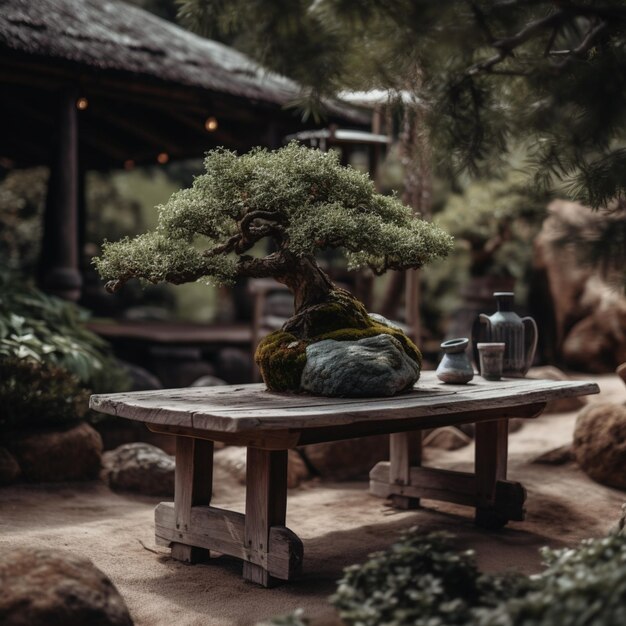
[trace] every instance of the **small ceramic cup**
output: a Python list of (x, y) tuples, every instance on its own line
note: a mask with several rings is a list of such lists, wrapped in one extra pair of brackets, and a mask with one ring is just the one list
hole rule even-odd
[(504, 351), (506, 343), (478, 343), (477, 346), (479, 353), (481, 375), (485, 380), (494, 381), (500, 380), (502, 375)]

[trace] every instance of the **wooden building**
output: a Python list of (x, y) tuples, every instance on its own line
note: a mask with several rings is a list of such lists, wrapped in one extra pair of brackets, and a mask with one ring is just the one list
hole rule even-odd
[[(212, 147), (222, 145), (242, 152), (256, 145), (276, 147), (286, 135), (309, 127), (289, 105), (298, 95), (299, 87), (292, 81), (264, 70), (244, 55), (221, 44), (197, 36), (136, 7), (116, 0), (0, 0), (0, 166), (9, 167), (50, 166), (50, 179), (44, 226), (42, 285), (50, 291), (73, 300), (80, 294), (79, 233), (84, 217), (83, 187), (85, 170), (125, 168), (199, 156)], [(370, 117), (364, 110), (335, 101), (326, 103), (328, 122), (367, 129)]]

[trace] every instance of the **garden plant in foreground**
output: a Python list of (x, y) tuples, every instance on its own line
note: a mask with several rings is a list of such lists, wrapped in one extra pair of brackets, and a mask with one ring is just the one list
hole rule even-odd
[[(322, 340), (351, 341), (391, 334), (395, 346), (420, 367), (421, 354), (404, 333), (379, 318), (370, 317), (362, 304), (344, 290), (336, 287), (316, 262), (315, 252), (331, 247), (346, 251), (351, 268), (369, 267), (378, 275), (388, 270), (418, 268), (436, 257), (447, 255), (453, 239), (437, 227), (418, 218), (395, 197), (378, 194), (367, 175), (340, 165), (336, 154), (313, 150), (294, 144), (272, 152), (260, 148), (242, 156), (226, 150), (209, 151), (205, 161), (206, 172), (196, 178), (192, 187), (175, 193), (160, 210), (157, 230), (115, 243), (104, 243), (102, 256), (94, 262), (112, 292), (134, 277), (154, 283), (165, 281), (177, 284), (204, 279), (226, 285), (239, 277), (272, 278), (287, 286), (294, 295), (295, 315), (260, 344), (256, 358), (267, 386), (273, 390), (300, 390), (300, 377), (307, 361), (306, 347)], [(262, 256), (261, 241), (270, 239), (273, 251)]]

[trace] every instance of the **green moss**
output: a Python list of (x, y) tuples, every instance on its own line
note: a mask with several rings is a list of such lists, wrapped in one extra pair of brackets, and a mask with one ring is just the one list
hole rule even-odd
[(300, 387), (300, 380), (306, 361), (306, 347), (308, 343), (299, 339), (293, 334), (282, 331), (275, 331), (267, 336), (259, 343), (255, 355), (255, 360), (260, 370), (263, 379), (269, 390), (276, 391), (298, 391)]
[(363, 304), (346, 291), (339, 289), (330, 294), (329, 303), (312, 307), (307, 312), (307, 327), (315, 330), (303, 341), (293, 334), (283, 331), (275, 331), (262, 340), (257, 349), (255, 359), (264, 381), (269, 389), (275, 391), (298, 391), (300, 387), (300, 380), (306, 361), (306, 346), (327, 339), (339, 341), (354, 341), (382, 334), (390, 335), (398, 340), (406, 353), (411, 358), (421, 367), (422, 355), (416, 346), (402, 331), (382, 325), (370, 318)]
[(307, 312), (309, 328), (314, 329), (316, 336), (342, 329), (359, 328), (368, 328), (372, 323), (363, 304), (346, 291), (342, 289), (337, 289), (330, 294), (328, 303), (313, 307)]

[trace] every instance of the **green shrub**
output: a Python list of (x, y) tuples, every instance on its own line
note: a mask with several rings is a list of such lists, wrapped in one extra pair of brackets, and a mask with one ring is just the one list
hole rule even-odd
[(46, 294), (22, 281), (5, 273), (0, 273), (0, 359), (29, 359), (66, 370), (80, 381), (81, 385), (96, 392), (117, 391), (125, 390), (129, 383), (126, 375), (115, 361), (106, 342), (85, 328), (84, 323), (88, 314), (74, 304)]
[(481, 612), (472, 624), (478, 626), (599, 626), (624, 626), (626, 622), (626, 535), (616, 534), (605, 538), (584, 540), (577, 548), (556, 550), (543, 549), (542, 553), (547, 568), (540, 574), (531, 578), (532, 587), (524, 596), (500, 603), (495, 609)]
[(480, 574), (471, 551), (459, 552), (449, 535), (443, 533), (419, 534), (413, 528), (387, 551), (372, 554), (366, 564), (347, 567), (331, 601), (338, 610), (340, 617), (346, 624), (362, 626), (401, 626), (405, 625), (426, 626), (450, 626), (470, 624), (476, 608), (496, 605), (499, 599), (512, 597), (520, 593), (525, 581), (520, 577), (495, 577)]
[(578, 547), (558, 550), (542, 549), (546, 569), (536, 576), (485, 575), (478, 571), (471, 551), (459, 552), (448, 536), (438, 533), (420, 535), (413, 529), (387, 551), (373, 554), (366, 563), (347, 568), (335, 594), (331, 599), (344, 623), (353, 626), (527, 626), (623, 626), (626, 622), (626, 537), (623, 518), (615, 533), (605, 538), (584, 540)]
[(82, 418), (87, 411), (89, 392), (81, 387), (79, 379), (64, 369), (30, 359), (0, 358), (0, 429), (17, 427), (59, 424), (76, 421)]

